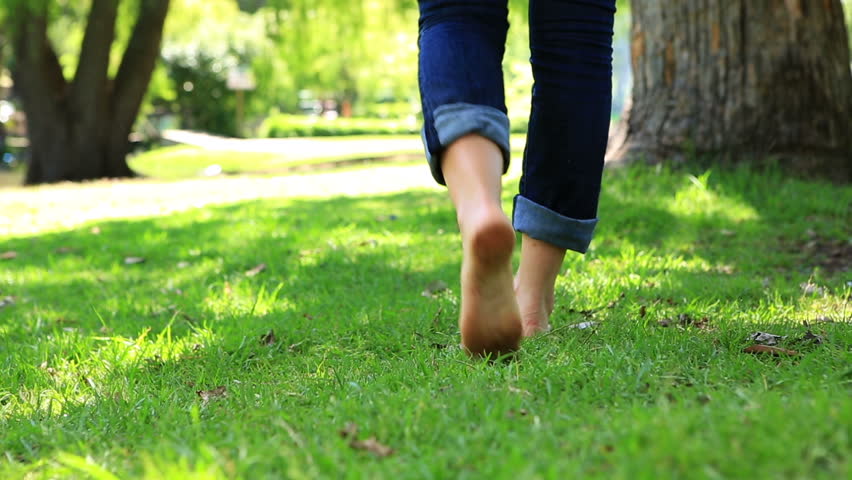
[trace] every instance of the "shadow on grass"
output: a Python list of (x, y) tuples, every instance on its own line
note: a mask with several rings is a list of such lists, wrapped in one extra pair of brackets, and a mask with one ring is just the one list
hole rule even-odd
[[(344, 304), (397, 305), (399, 297), (416, 296), (428, 283), (441, 280), (456, 288), (460, 257), (454, 216), (443, 193), (415, 191), (391, 195), (245, 202), (228, 206), (206, 208), (166, 217), (99, 223), (70, 231), (3, 240), (0, 250), (18, 252), (18, 258), (2, 263), (7, 276), (0, 295), (15, 297), (16, 304), (0, 310), (0, 327), (23, 314), (23, 325), (5, 325), (5, 336), (26, 335), (28, 330), (58, 328), (98, 328), (117, 335), (134, 336), (152, 323), (161, 325), (177, 312), (181, 318), (199, 319), (256, 312), (259, 300), (264, 311), (280, 312), (283, 307), (309, 317)], [(842, 275), (842, 269), (824, 269), (820, 253), (790, 247), (814, 237), (841, 241), (851, 236), (847, 209), (832, 199), (850, 198), (848, 189), (740, 172), (720, 172), (712, 183), (702, 180), (690, 183), (685, 175), (666, 172), (657, 176), (635, 170), (611, 173), (601, 203), (602, 220), (593, 249), (585, 259), (569, 254), (568, 268), (591, 271), (596, 261), (622, 258), (622, 274), (664, 275), (669, 281), (657, 295), (688, 298), (698, 292), (736, 295), (781, 276), (797, 285), (816, 273), (831, 281)], [(254, 278), (245, 274), (263, 263), (265, 270)], [(123, 262), (132, 257), (144, 259), (144, 263), (128, 265)], [(277, 304), (267, 298), (274, 292), (286, 301)], [(788, 206), (783, 199), (790, 195), (801, 200)]]
[[(71, 231), (3, 240), (0, 251), (18, 251), (18, 258), (4, 262), (0, 296), (14, 296), (15, 303), (0, 310), (0, 347), (6, 354), (0, 362), (2, 402), (21, 401), (20, 413), (4, 420), (16, 426), (0, 445), (24, 461), (36, 460), (61, 443), (87, 442), (132, 449), (138, 446), (133, 425), (167, 423), (162, 411), (184, 424), (200, 401), (195, 393), (230, 384), (232, 371), (269, 375), (286, 387), (288, 375), (313, 376), (267, 408), (321, 405), (329, 395), (344, 394), (350, 382), (372, 381), (337, 368), (343, 357), (366, 364), (378, 358), (407, 359), (422, 352), (451, 355), (458, 331), (455, 322), (460, 256), (455, 218), (443, 193), (414, 191), (399, 194), (316, 200), (293, 199), (254, 201), (149, 219), (101, 222)], [(848, 198), (848, 191), (823, 185), (738, 174), (719, 174), (712, 182), (664, 172), (658, 176), (632, 170), (612, 174), (601, 201), (602, 222), (594, 250), (585, 258), (569, 257), (569, 283), (587, 278), (596, 285), (562, 304), (560, 321), (582, 319), (581, 311), (604, 308), (609, 301), (626, 317), (652, 299), (676, 299), (691, 298), (756, 305), (767, 296), (761, 280), (769, 274), (790, 277), (776, 290), (794, 298), (799, 280), (813, 274), (814, 257), (787, 249), (783, 237), (799, 239), (814, 227), (822, 237), (842, 238), (849, 229), (835, 226), (845, 213), (832, 198)], [(429, 299), (421, 294), (434, 281), (444, 281), (450, 289)], [(255, 391), (249, 387), (230, 393), (241, 405), (250, 405)], [(778, 195), (807, 199), (788, 209)], [(742, 327), (724, 335), (732, 344), (743, 337)], [(214, 418), (221, 407), (214, 404), (197, 415)], [(31, 391), (55, 391), (56, 404)], [(697, 362), (710, 355), (698, 348), (688, 354)], [(60, 435), (64, 440), (40, 447), (37, 441)], [(124, 264), (127, 257), (144, 258), (144, 263)], [(204, 442), (204, 431), (186, 442)], [(70, 423), (90, 425), (86, 430), (71, 428)], [(84, 378), (66, 375), (83, 370)]]
[[(456, 268), (451, 258), (422, 254), (432, 259), (412, 261), (404, 254), (425, 240), (438, 239), (441, 244), (455, 243), (453, 237), (438, 230), (455, 230), (450, 213), (435, 206), (445, 200), (439, 195), (415, 192), (386, 197), (315, 200), (254, 201), (150, 219), (103, 222), (66, 232), (3, 240), (2, 250), (18, 252), (18, 257), (3, 264), (9, 280), (0, 292), (15, 299), (16, 303), (0, 311), (0, 318), (11, 319), (15, 312), (38, 312), (54, 315), (54, 320), (68, 327), (89, 322), (77, 317), (98, 318), (98, 326), (121, 335), (138, 334), (151, 317), (173, 305), (189, 317), (202, 318), (211, 314), (211, 301), (229, 297), (233, 300), (251, 290), (254, 296), (244, 298), (225, 312), (240, 313), (257, 299), (257, 288), (265, 289), (267, 296), (277, 288), (289, 307), (309, 311), (365, 299), (390, 301), (403, 287), (419, 293), (429, 283), (441, 277), (450, 282)], [(264, 264), (256, 274), (251, 271)], [(226, 314), (216, 307), (217, 315)]]

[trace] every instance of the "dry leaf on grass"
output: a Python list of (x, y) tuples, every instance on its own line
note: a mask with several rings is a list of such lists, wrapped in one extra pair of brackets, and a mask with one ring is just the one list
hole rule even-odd
[(432, 282), (428, 284), (422, 293), (422, 296), (427, 297), (434, 298), (437, 294), (447, 290), (449, 288), (447, 283), (441, 280), (437, 280)]
[(612, 309), (616, 307), (619, 303), (620, 301), (626, 297), (626, 295), (623, 291), (619, 296), (618, 298), (609, 302), (606, 307), (608, 309)]
[(359, 434), (359, 429), (358, 425), (353, 422), (349, 422), (344, 426), (345, 427), (338, 432), (342, 438), (350, 438), (352, 439), (357, 438), (358, 432)]
[(381, 458), (387, 457), (395, 453), (394, 449), (381, 443), (374, 437), (370, 437), (365, 440), (358, 440), (359, 426), (353, 422), (349, 422), (338, 432), (342, 438), (350, 440), (349, 445), (351, 449), (367, 451)]
[(14, 304), (15, 303), (15, 299), (10, 296), (6, 296), (8, 297), (0, 298), (0, 309)]
[(577, 324), (571, 325), (567, 328), (582, 330), (593, 328), (597, 326), (599, 322), (590, 321), (586, 321), (588, 322), (582, 322)]
[(15, 259), (18, 257), (18, 253), (14, 251), (8, 251), (1, 254), (0, 255), (0, 260), (10, 260)]
[(687, 315), (680, 315), (679, 319), (683, 325), (690, 325), (696, 328), (703, 330), (709, 328), (710, 320), (708, 316), (704, 316), (699, 319), (695, 319)]
[(710, 318), (705, 316), (697, 319), (687, 314), (679, 314), (676, 320), (667, 317), (659, 321), (658, 325), (665, 328), (673, 326), (686, 327), (693, 327), (702, 330), (706, 330), (710, 328)]
[(390, 456), (394, 454), (394, 449), (381, 443), (374, 437), (371, 437), (365, 440), (354, 440), (349, 444), (352, 449), (367, 451), (381, 458)]
[(517, 387), (509, 386), (508, 388), (509, 392), (522, 395), (532, 396), (532, 395), (529, 391), (518, 388)]
[(746, 339), (753, 341), (757, 344), (761, 345), (772, 346), (778, 345), (778, 344), (787, 337), (764, 332), (756, 332), (752, 334)]
[(811, 343), (816, 345), (820, 345), (826, 343), (825, 337), (814, 333), (809, 329), (802, 337), (795, 339), (795, 343)]
[(134, 265), (141, 264), (146, 262), (146, 259), (144, 257), (140, 257), (130, 256), (131, 257), (126, 257), (124, 260), (124, 264), (127, 265)]
[(765, 345), (753, 345), (748, 347), (743, 350), (744, 353), (757, 354), (769, 354), (775, 356), (798, 356), (799, 352), (792, 350), (785, 349), (778, 347), (769, 346)]
[(51, 376), (56, 376), (57, 372), (52, 366), (51, 368), (46, 360), (39, 365), (39, 369), (43, 370)]
[(508, 411), (506, 416), (509, 418), (524, 417), (528, 416), (529, 414), (528, 410), (523, 408), (519, 410), (511, 409)]
[(720, 265), (713, 268), (716, 272), (728, 275), (731, 275), (735, 273), (735, 267), (734, 267), (730, 265)]
[[(820, 345), (827, 343), (826, 336), (814, 333), (809, 324), (805, 321), (804, 325), (806, 329), (806, 332), (800, 336), (794, 338), (789, 342), (792, 344), (803, 345), (807, 346)], [(820, 319), (816, 320), (820, 322)], [(822, 332), (823, 334), (826, 332)]]
[(209, 401), (223, 398), (227, 396), (227, 390), (226, 386), (220, 386), (210, 390), (199, 390), (195, 392), (202, 400), (203, 404), (207, 404)]
[(570, 314), (577, 313), (585, 317), (586, 318), (593, 318), (598, 310), (597, 309), (593, 309), (577, 310), (573, 308), (571, 308), (566, 311)]
[(805, 295), (824, 296), (826, 290), (822, 287), (820, 287), (810, 281), (805, 283), (800, 284), (800, 287)]
[(256, 276), (261, 273), (267, 269), (267, 265), (264, 263), (262, 263), (244, 273), (247, 277), (252, 277)]
[(267, 346), (271, 346), (278, 342), (273, 330), (270, 331), (263, 335), (261, 335), (260, 340), (261, 344)]
[(97, 386), (92, 378), (88, 377), (84, 377), (83, 379), (85, 382), (91, 389), (96, 390), (97, 390)]
[(76, 253), (77, 249), (73, 247), (63, 246), (64, 247), (60, 247), (55, 250), (55, 253), (60, 254), (67, 254)]
[(848, 238), (833, 238), (822, 236), (818, 232), (811, 230), (807, 232), (808, 239), (791, 240), (786, 242), (788, 251), (799, 254), (803, 254), (808, 270), (816, 266), (820, 267), (828, 273), (844, 272), (849, 270), (852, 265), (852, 241)]

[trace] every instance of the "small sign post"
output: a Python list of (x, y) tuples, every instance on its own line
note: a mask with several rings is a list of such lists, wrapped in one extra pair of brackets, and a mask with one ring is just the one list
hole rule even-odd
[(229, 72), (227, 79), (227, 85), (228, 89), (235, 91), (237, 104), (236, 107), (236, 123), (238, 136), (242, 136), (243, 132), (245, 92), (256, 89), (256, 83), (253, 75), (249, 69), (245, 67), (240, 67)]

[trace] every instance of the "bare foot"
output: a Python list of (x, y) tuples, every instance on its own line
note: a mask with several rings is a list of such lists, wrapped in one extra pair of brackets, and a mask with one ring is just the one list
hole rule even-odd
[(554, 294), (553, 290), (543, 292), (539, 291), (535, 292), (527, 288), (523, 288), (516, 277), (514, 285), (516, 296), (519, 306), (523, 327), (523, 333), (524, 337), (531, 337), (550, 330), (549, 318), (553, 311), (554, 307)]
[(515, 240), (515, 234), (510, 222), (498, 206), (483, 206), (476, 214), (467, 218), (461, 225), (464, 242), (464, 260), (461, 273), (462, 297), (460, 324), (463, 345), (470, 354), (480, 356), (505, 354), (517, 350), (523, 333), (519, 310), (514, 291), (511, 261)]
[(521, 260), (514, 284), (515, 291), (521, 314), (523, 325), (524, 336), (529, 337), (550, 330), (549, 318), (554, 309), (554, 293), (555, 283), (565, 256), (566, 250), (543, 241), (534, 239), (525, 234), (522, 239)]

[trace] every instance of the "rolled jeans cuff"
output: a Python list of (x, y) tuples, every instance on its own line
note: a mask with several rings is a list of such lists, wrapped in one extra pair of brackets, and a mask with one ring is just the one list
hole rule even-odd
[(434, 126), (440, 145), (430, 147), (424, 134), (423, 136), (427, 159), (434, 179), (441, 185), (446, 185), (441, 168), (441, 153), (456, 140), (468, 134), (475, 133), (493, 141), (500, 149), (503, 155), (503, 174), (508, 170), (510, 158), (509, 127), (509, 121), (507, 115), (500, 110), (489, 106), (464, 103), (455, 103), (440, 106), (434, 110)]
[(566, 217), (548, 208), (538, 204), (518, 194), (514, 199), (513, 224), (515, 229), (535, 239), (547, 242), (558, 247), (582, 253), (586, 253), (591, 242), (598, 219), (583, 220)]

